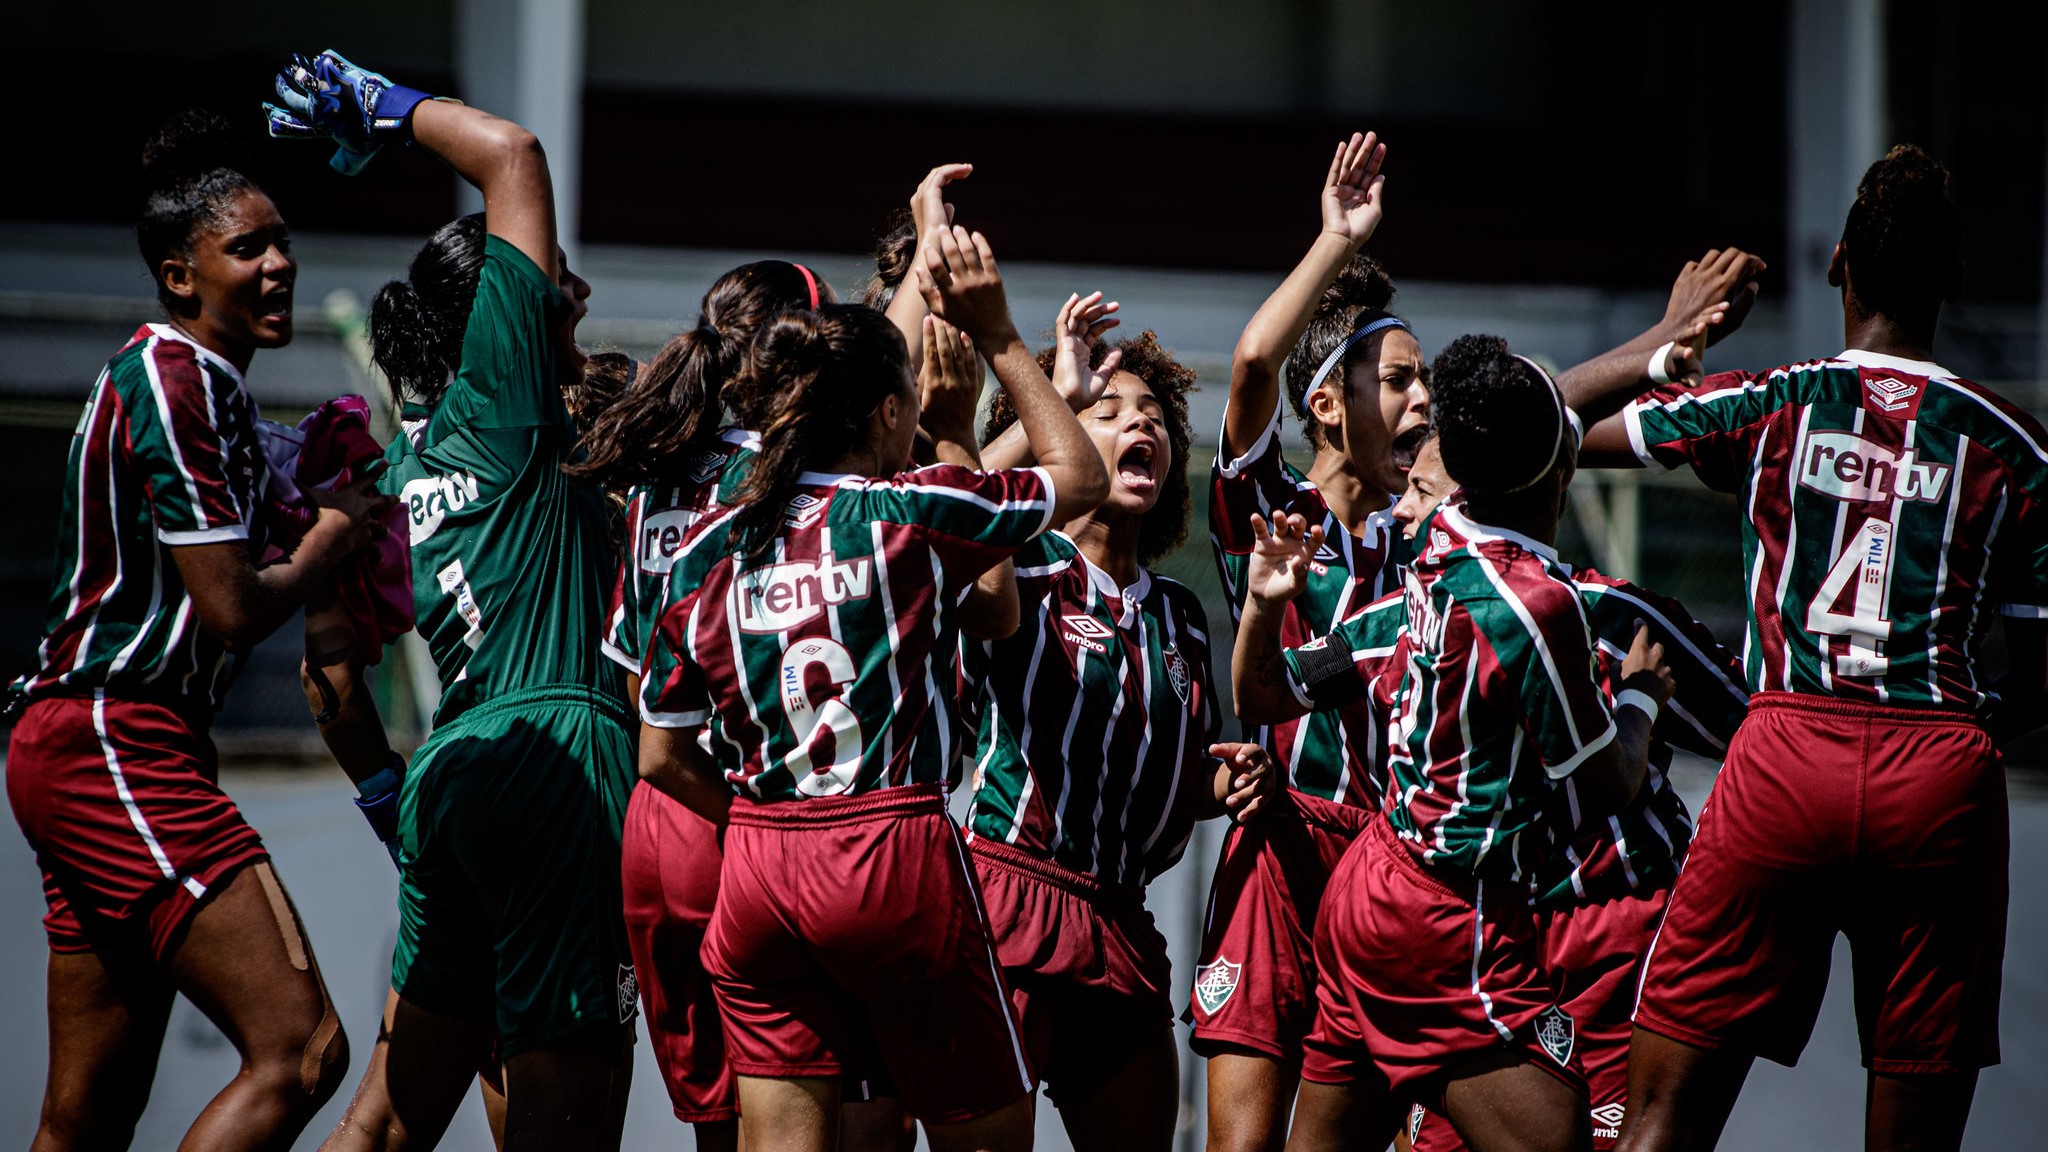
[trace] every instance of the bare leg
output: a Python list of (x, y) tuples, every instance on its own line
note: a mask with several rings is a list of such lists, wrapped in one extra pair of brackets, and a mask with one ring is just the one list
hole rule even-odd
[(341, 1121), (322, 1145), (323, 1152), (383, 1152), (435, 1146), (444, 1133), (491, 1044), (490, 1025), (432, 1013), (404, 1000), (394, 990), (388, 994), (380, 1035), (355, 1095)]
[(49, 1069), (40, 1125), (31, 1152), (67, 1152), (72, 1149), (126, 1148), (132, 1140), (134, 1128), (147, 1102), (175, 991), (145, 958), (104, 956), (100, 953), (52, 954), (49, 958), (47, 977)]
[(505, 1152), (537, 1152), (541, 1150), (617, 1150), (621, 1139), (624, 1111), (631, 1080), (632, 1050), (630, 1029), (604, 1029), (518, 1054), (506, 1061)]
[(1172, 1147), (1179, 1111), (1178, 1050), (1172, 1030), (1163, 1029), (1125, 1065), (1083, 1097), (1064, 1099), (1059, 1106), (1060, 1116), (1075, 1152), (1115, 1152), (1129, 1148), (1138, 1152), (1167, 1152)]
[(836, 1080), (824, 1078), (789, 1078), (737, 1077), (740, 1114), (740, 1142), (747, 1152), (833, 1152), (839, 1145), (840, 1086)]
[(1706, 1152), (1716, 1145), (1737, 1098), (1754, 1057), (1697, 1048), (1637, 1027), (1631, 1039), (1627, 1108), (1616, 1152)]
[(489, 1077), (480, 1074), (478, 1078), (478, 1096), (485, 1113), (494, 1146), (500, 1152), (504, 1149), (507, 1102), (502, 1085), (502, 1066), (498, 1071), (498, 1078), (496, 1083)]
[(737, 1152), (739, 1145), (739, 1124), (738, 1119), (696, 1122), (692, 1125), (697, 1152)]
[[(1030, 1152), (1032, 1144), (1035, 1094), (1026, 1094), (1010, 1104), (990, 1114), (970, 1120), (947, 1124), (925, 1124), (925, 1132), (932, 1152)], [(750, 1144), (748, 1152), (757, 1152)]]
[(1585, 1096), (1561, 1080), (1516, 1055), (1504, 1052), (1489, 1055), (1447, 1085), (1444, 1100), (1447, 1118), (1471, 1152), (1571, 1152), (1591, 1148), (1590, 1120)]
[(1382, 1142), (1398, 1127), (1401, 1111), (1383, 1087), (1355, 1081), (1344, 1085), (1301, 1081), (1286, 1147), (1288, 1152), (1348, 1152), (1353, 1149), (1383, 1146)]
[(179, 1146), (192, 1152), (289, 1147), (312, 1116), (335, 1092), (347, 1071), (348, 1044), (296, 914), (269, 864), (261, 863), (240, 870), (194, 917), (166, 967), (171, 983), (223, 1031), (242, 1057), (242, 1070), (203, 1110)]
[(1869, 1077), (1866, 1141), (1867, 1152), (1953, 1152), (1960, 1147), (1977, 1080), (1976, 1072), (1926, 1075), (1887, 1075), (1872, 1073)]
[(1288, 1110), (1296, 1094), (1299, 1074), (1276, 1059), (1247, 1052), (1219, 1054), (1207, 1060), (1207, 1152), (1279, 1152), (1287, 1141)]
[(912, 1118), (903, 1109), (899, 1100), (887, 1097), (880, 1097), (864, 1102), (847, 1102), (842, 1105), (840, 1147), (843, 1152), (911, 1152), (915, 1145), (916, 1131)]

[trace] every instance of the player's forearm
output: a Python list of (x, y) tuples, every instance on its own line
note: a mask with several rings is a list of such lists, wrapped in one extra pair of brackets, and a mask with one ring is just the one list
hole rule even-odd
[(551, 178), (543, 147), (535, 135), (519, 125), (476, 108), (444, 101), (428, 101), (417, 106), (412, 117), (413, 137), (420, 146), (436, 155), (484, 194), (487, 230), (512, 243), (544, 270), (555, 269), (555, 221)]
[(698, 745), (693, 730), (665, 728), (642, 723), (638, 764), (640, 778), (719, 827), (726, 825), (733, 794), (723, 776)]
[(1615, 710), (1616, 736), (1607, 746), (1584, 762), (1572, 777), (1577, 780), (1582, 820), (1610, 816), (1626, 808), (1640, 792), (1645, 781), (1652, 724), (1651, 718), (1639, 708), (1625, 704)]
[(991, 368), (1004, 389), (1041, 467), (1053, 477), (1055, 504), (1053, 523), (1062, 523), (1094, 510), (1109, 495), (1108, 475), (1095, 448), (1079, 424), (1067, 402), (1057, 393), (1013, 327), (1004, 339), (983, 349)]
[[(896, 288), (884, 313), (902, 334), (908, 349), (911, 371), (914, 377), (923, 369), (923, 345), (922, 324), (930, 306), (916, 287), (914, 272), (906, 275)], [(922, 265), (923, 259), (920, 236), (920, 247), (913, 265)]]
[(1234, 349), (1230, 390), (1226, 405), (1225, 440), (1226, 455), (1240, 455), (1264, 429), (1277, 398), (1282, 367), (1312, 319), (1319, 300), (1360, 247), (1344, 237), (1328, 231), (1320, 233), (1304, 257), (1250, 319)]
[[(302, 688), (324, 744), (352, 783), (359, 786), (390, 765), (392, 752), (363, 669), (356, 661), (346, 659), (330, 664), (301, 663)], [(324, 692), (320, 689), (323, 678), (328, 689)]]
[(1306, 711), (1291, 687), (1287, 665), (1282, 651), (1281, 628), (1285, 609), (1270, 604), (1249, 595), (1238, 627), (1232, 661), (1233, 704), (1241, 721), (1253, 724), (1272, 724), (1302, 716)]
[(963, 634), (978, 640), (1001, 640), (1015, 633), (1021, 621), (1021, 605), (1015, 578), (1014, 561), (1006, 560), (982, 574), (963, 600), (957, 619)]

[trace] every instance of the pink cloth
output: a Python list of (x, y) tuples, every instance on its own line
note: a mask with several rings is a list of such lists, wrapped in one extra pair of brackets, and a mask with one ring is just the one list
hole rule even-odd
[[(264, 420), (259, 427), (271, 468), (270, 533), (262, 563), (273, 563), (289, 555), (318, 518), (318, 509), (307, 490), (331, 491), (354, 481), (383, 458), (384, 448), (369, 431), (371, 410), (364, 396), (345, 395), (321, 404), (293, 429)], [(394, 507), (386, 516), (386, 532), (372, 546), (347, 558), (331, 573), (335, 596), (356, 626), (357, 644), (353, 655), (365, 664), (379, 663), (384, 647), (410, 631), (415, 623), (408, 538), (403, 506)]]

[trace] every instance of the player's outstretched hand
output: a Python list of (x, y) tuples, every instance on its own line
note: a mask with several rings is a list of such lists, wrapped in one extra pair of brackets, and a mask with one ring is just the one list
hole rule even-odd
[(1623, 661), (1621, 690), (1635, 689), (1644, 692), (1660, 705), (1668, 701), (1675, 689), (1675, 679), (1666, 659), (1662, 644), (1652, 640), (1646, 623), (1637, 619), (1636, 629), (1629, 652)]
[(1279, 605), (1292, 600), (1304, 592), (1315, 555), (1324, 538), (1322, 525), (1310, 526), (1302, 515), (1290, 513), (1277, 514), (1270, 523), (1261, 514), (1253, 513), (1251, 519), (1255, 542), (1250, 556), (1246, 582), (1249, 596), (1268, 604)]
[(1225, 809), (1233, 820), (1241, 823), (1258, 815), (1278, 791), (1279, 778), (1266, 751), (1257, 744), (1231, 742), (1212, 744), (1207, 753), (1219, 760), (1219, 771), (1225, 775), (1219, 782), (1219, 791), (1223, 791)]
[(933, 228), (952, 225), (955, 207), (944, 200), (944, 187), (972, 175), (973, 165), (965, 163), (950, 163), (933, 167), (916, 188), (909, 203), (914, 227), (921, 246)]
[(384, 144), (409, 138), (409, 115), (418, 104), (435, 97), (395, 83), (380, 74), (360, 67), (330, 49), (311, 59), (297, 53), (277, 75), (273, 85), (281, 105), (265, 104), (270, 136), (278, 138), (329, 138), (339, 145), (329, 164), (346, 176), (359, 172)]
[(1322, 230), (1341, 236), (1354, 248), (1361, 246), (1371, 237), (1382, 217), (1382, 195), (1384, 180), (1381, 170), (1386, 150), (1374, 133), (1353, 134), (1350, 139), (1337, 145), (1321, 195)]
[(386, 517), (396, 505), (395, 497), (376, 490), (375, 485), (383, 470), (379, 468), (370, 470), (352, 483), (329, 490), (313, 489), (308, 493), (324, 514), (337, 513), (347, 519), (347, 531), (343, 538), (342, 552), (351, 553), (382, 538), (387, 530)]
[(975, 443), (973, 425), (981, 384), (981, 372), (971, 339), (945, 320), (928, 314), (923, 319), (923, 355), (919, 375), (922, 429), (935, 441), (971, 446)]
[(1689, 327), (1711, 313), (1715, 305), (1726, 305), (1704, 328), (1704, 344), (1714, 344), (1737, 329), (1746, 317), (1758, 294), (1756, 278), (1768, 265), (1759, 257), (1735, 248), (1709, 250), (1701, 259), (1687, 262), (1674, 282), (1663, 322), (1675, 330)]
[(1093, 348), (1107, 331), (1121, 323), (1113, 314), (1121, 306), (1116, 302), (1103, 300), (1103, 293), (1097, 291), (1085, 297), (1072, 293), (1060, 309), (1054, 325), (1055, 359), (1050, 381), (1076, 414), (1088, 410), (1101, 398), (1123, 357), (1120, 348), (1109, 351), (1098, 366), (1090, 367)]
[(1003, 280), (985, 236), (958, 226), (934, 226), (925, 247), (925, 261), (917, 270), (919, 286), (932, 311), (974, 338), (983, 347), (991, 350), (1016, 333), (1008, 308)]

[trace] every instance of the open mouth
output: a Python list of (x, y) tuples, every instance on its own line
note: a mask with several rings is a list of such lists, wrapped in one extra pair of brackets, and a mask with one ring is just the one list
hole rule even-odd
[(279, 323), (289, 321), (292, 315), (293, 303), (293, 289), (288, 286), (277, 289), (265, 294), (260, 301), (262, 318), (268, 323)]
[(1117, 463), (1117, 477), (1126, 487), (1141, 490), (1149, 490), (1156, 484), (1155, 469), (1156, 448), (1147, 441), (1134, 444), (1119, 457)]
[(1426, 442), (1428, 434), (1428, 425), (1424, 423), (1415, 425), (1394, 437), (1390, 452), (1395, 467), (1404, 474), (1411, 469), (1422, 445)]

